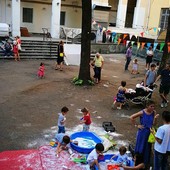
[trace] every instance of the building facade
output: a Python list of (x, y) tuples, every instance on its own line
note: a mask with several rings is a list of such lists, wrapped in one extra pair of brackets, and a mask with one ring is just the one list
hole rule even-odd
[[(42, 28), (48, 28), (53, 38), (59, 38), (60, 30), (60, 26), (64, 26), (72, 28), (81, 28), (82, 19), (81, 14), (82, 13), (81, 0), (11, 0), (0, 0), (0, 23), (7, 23), (10, 25), (12, 36), (20, 35), (20, 27), (26, 27), (30, 32), (35, 33), (42, 33)], [(124, 29), (125, 28), (132, 28), (137, 30), (146, 29), (153, 27), (165, 29), (167, 25), (168, 10), (170, 6), (169, 0), (162, 0), (164, 1), (156, 0), (118, 0), (92, 0), (92, 20), (98, 23), (107, 28), (108, 26), (113, 27)]]

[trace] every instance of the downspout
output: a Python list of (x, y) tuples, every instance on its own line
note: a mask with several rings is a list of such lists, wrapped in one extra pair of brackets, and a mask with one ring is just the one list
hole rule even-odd
[(148, 29), (149, 22), (150, 14), (151, 2), (151, 0), (148, 0), (148, 14), (147, 18), (146, 29)]

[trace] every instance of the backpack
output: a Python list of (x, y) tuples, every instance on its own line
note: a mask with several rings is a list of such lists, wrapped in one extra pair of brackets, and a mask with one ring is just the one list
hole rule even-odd
[(5, 44), (5, 49), (7, 50), (11, 50), (11, 45), (8, 43)]

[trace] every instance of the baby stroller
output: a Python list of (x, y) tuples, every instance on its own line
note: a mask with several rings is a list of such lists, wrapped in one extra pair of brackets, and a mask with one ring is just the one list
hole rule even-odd
[(125, 99), (126, 97), (125, 104), (125, 105), (128, 109), (129, 107), (129, 103), (136, 104), (136, 105), (140, 105), (143, 104), (141, 105), (146, 106), (146, 102), (151, 99), (152, 94), (155, 88), (156, 88), (155, 84), (153, 87), (152, 85), (153, 89), (149, 88), (151, 87), (146, 87), (140, 84), (138, 84), (137, 83), (136, 88), (135, 90), (131, 89), (128, 89), (127, 93), (125, 93)]

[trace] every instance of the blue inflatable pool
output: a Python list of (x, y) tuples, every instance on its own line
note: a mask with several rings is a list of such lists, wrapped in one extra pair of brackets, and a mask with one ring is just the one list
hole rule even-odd
[(80, 153), (88, 154), (89, 153), (94, 149), (96, 144), (98, 143), (102, 143), (102, 141), (95, 133), (89, 132), (78, 132), (74, 133), (70, 136), (71, 140), (79, 142), (78, 143), (78, 145), (74, 144), (75, 143), (71, 143), (71, 147), (75, 150)]

